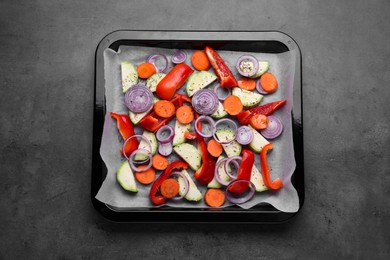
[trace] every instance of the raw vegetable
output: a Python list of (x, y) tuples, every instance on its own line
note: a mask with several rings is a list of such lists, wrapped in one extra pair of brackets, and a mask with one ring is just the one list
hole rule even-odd
[[(152, 155), (149, 150), (143, 149), (137, 149), (127, 158), (132, 169), (132, 170), (142, 172), (148, 170), (152, 165)], [(134, 158), (137, 156), (141, 156), (147, 159), (145, 159), (141, 161), (136, 161)], [(143, 163), (147, 163), (146, 162), (149, 164), (143, 164), (139, 166), (136, 165)]]
[(240, 74), (245, 77), (249, 77), (253, 76), (257, 73), (259, 65), (258, 60), (252, 55), (243, 55), (237, 60), (236, 67), (236, 68), (239, 73)]
[(157, 154), (153, 156), (152, 162), (152, 166), (157, 170), (162, 170), (166, 169), (169, 163), (166, 157), (163, 156), (159, 154)]
[(252, 142), (254, 138), (254, 134), (252, 129), (247, 126), (242, 126), (237, 129), (236, 141), (242, 145), (247, 145)]
[(157, 73), (153, 75), (146, 80), (146, 86), (153, 92), (157, 91), (156, 90), (157, 84), (167, 75), (164, 73)]
[(138, 83), (138, 75), (136, 67), (131, 63), (127, 61), (123, 61), (125, 62), (121, 62), (121, 70), (122, 88), (124, 94), (131, 86), (132, 86)]
[(154, 98), (153, 94), (150, 90), (149, 88), (142, 84), (137, 84), (128, 89), (126, 93), (125, 94), (124, 100), (126, 105), (129, 110), (135, 113), (140, 113), (144, 112), (148, 110), (153, 106), (154, 102)]
[(201, 155), (199, 151), (192, 145), (188, 143), (184, 143), (179, 145), (178, 145), (173, 148), (177, 155), (187, 162), (191, 168), (195, 171), (199, 169), (201, 165)]
[(162, 155), (164, 156), (168, 156), (172, 153), (173, 149), (172, 143), (166, 143), (164, 144), (160, 143), (158, 148), (158, 152)]
[(181, 63), (172, 68), (168, 73), (157, 85), (156, 90), (156, 94), (162, 99), (166, 100), (170, 100), (173, 98), (176, 91), (178, 89), (183, 85), (188, 78), (193, 72), (192, 68), (185, 64), (186, 63)]
[(168, 125), (163, 125), (156, 133), (156, 139), (162, 144), (164, 144), (171, 143), (174, 138), (175, 134), (173, 127), (172, 127)]
[(232, 95), (232, 96), (227, 97), (224, 101), (223, 105), (226, 112), (231, 115), (236, 115), (240, 113), (243, 109), (243, 105), (239, 97), (235, 96)]
[[(131, 111), (129, 111), (129, 116), (132, 123), (136, 125), (137, 124), (153, 109), (153, 106), (151, 106), (147, 111), (140, 113), (134, 113)], [(154, 98), (154, 103), (156, 103), (160, 99)]]
[[(187, 194), (185, 195), (185, 199), (189, 201), (200, 201), (203, 197), (202, 193), (201, 193), (192, 179), (188, 173), (187, 170), (182, 170), (181, 172), (187, 179), (189, 183), (189, 186)], [(178, 180), (180, 185), (180, 189), (179, 194), (182, 196), (185, 192), (185, 187), (183, 178), (179, 177)]]
[(177, 64), (185, 62), (187, 57), (186, 53), (182, 50), (179, 50), (175, 52), (172, 56), (171, 61), (175, 64)]
[(194, 68), (200, 71), (206, 71), (210, 69), (211, 67), (210, 61), (209, 60), (207, 56), (204, 51), (198, 50), (193, 53), (191, 58), (191, 62)]
[(245, 108), (249, 108), (254, 106), (260, 103), (263, 97), (262, 95), (254, 92), (248, 91), (237, 87), (232, 89), (232, 95), (236, 96), (240, 99), (242, 104)]
[[(242, 157), (240, 166), (237, 173), (237, 180), (250, 180), (253, 166), (254, 164), (254, 153), (251, 151), (247, 149), (243, 149), (242, 152)], [(248, 183), (242, 182), (238, 182), (229, 187), (229, 191), (235, 193), (243, 193), (248, 187)]]
[[(225, 191), (227, 200), (234, 204), (240, 204), (244, 203), (248, 201), (254, 196), (255, 192), (255, 188), (253, 184), (248, 180), (242, 180), (238, 179), (231, 182)], [(246, 185), (249, 189), (241, 193), (234, 193), (230, 192), (230, 187), (234, 185), (238, 185), (238, 184), (242, 185)]]
[(164, 180), (168, 178), (172, 171), (186, 169), (188, 168), (188, 164), (184, 162), (180, 161), (176, 161), (172, 162), (156, 180), (153, 184), (151, 188), (149, 193), (149, 197), (153, 204), (157, 205), (161, 205), (166, 203), (166, 198), (161, 195), (157, 195), (157, 192), (161, 185)]
[[(146, 130), (145, 129), (142, 135), (145, 138), (141, 138), (141, 140), (139, 144), (138, 149), (143, 149), (149, 151), (152, 155), (156, 153), (158, 145), (157, 142), (155, 134)], [(134, 160), (139, 161), (146, 160), (148, 157), (144, 154), (139, 153), (141, 154), (135, 154)]]
[(256, 89), (256, 81), (254, 79), (243, 77), (238, 82), (238, 87), (245, 90), (252, 91)]
[(186, 132), (190, 131), (191, 127), (191, 124), (184, 124), (186, 125), (181, 124), (178, 120), (176, 120), (175, 125), (175, 130), (174, 128), (175, 134), (173, 141), (173, 146), (176, 146), (185, 142), (186, 141), (185, 132)]
[[(152, 168), (150, 168), (145, 171), (135, 173), (135, 177), (139, 183), (147, 185), (150, 184), (154, 181), (156, 174), (154, 169)], [(144, 165), (140, 166), (141, 169), (145, 167), (146, 166), (142, 166)]]
[(260, 79), (260, 84), (261, 86), (266, 92), (271, 93), (275, 92), (277, 90), (278, 86), (278, 82), (276, 78), (272, 73), (268, 72), (267, 72), (263, 74)]
[(253, 164), (252, 172), (250, 180), (252, 182), (255, 187), (256, 192), (262, 192), (267, 190), (269, 189), (265, 186), (261, 173), (258, 168), (254, 165)]
[(218, 98), (220, 101), (224, 101), (227, 97), (231, 95), (231, 89), (229, 88), (222, 88), (220, 84), (217, 84), (214, 88), (214, 92), (217, 94)]
[(216, 94), (212, 90), (206, 89), (203, 89), (196, 91), (192, 98), (192, 105), (194, 109), (198, 114), (205, 115), (210, 115), (214, 113), (218, 108), (218, 98)]
[(274, 139), (276, 138), (282, 133), (283, 129), (283, 125), (279, 118), (271, 115), (271, 116), (268, 117), (268, 122), (269, 122), (266, 128), (261, 130), (261, 133), (265, 138), (270, 139)]
[[(213, 136), (216, 141), (222, 144), (226, 144), (230, 143), (236, 139), (237, 131), (237, 124), (232, 120), (228, 118), (224, 118), (226, 119), (221, 119), (215, 122), (215, 131), (214, 133)], [(228, 139), (226, 135), (225, 138), (221, 139), (217, 136), (216, 136), (215, 132), (221, 130), (227, 130), (232, 131), (233, 135), (229, 137)]]
[(166, 198), (172, 198), (176, 196), (179, 192), (180, 188), (179, 182), (175, 179), (169, 178), (171, 179), (166, 179), (161, 183), (160, 190), (161, 194)]
[(198, 134), (187, 131), (185, 131), (184, 136), (185, 139), (191, 140), (195, 140), (197, 136), (197, 135)]
[(269, 69), (270, 63), (267, 61), (259, 61), (259, 67), (257, 73), (254, 75), (250, 77), (252, 78), (257, 78), (259, 77)]
[(155, 113), (159, 116), (163, 118), (171, 118), (175, 113), (176, 112), (174, 104), (172, 102), (165, 100), (161, 100), (155, 103), (153, 108)]
[(225, 110), (223, 104), (220, 102), (218, 102), (218, 107), (216, 111), (212, 114), (210, 115), (212, 118), (219, 119), (224, 117), (228, 115), (228, 114)]
[(118, 182), (123, 189), (129, 191), (134, 192), (138, 192), (136, 183), (134, 177), (134, 175), (129, 165), (128, 161), (123, 161), (117, 171), (116, 177)]
[(222, 154), (223, 150), (222, 145), (214, 139), (210, 139), (207, 145), (207, 149), (211, 156), (212, 155), (214, 157), (218, 157)]
[(221, 87), (226, 88), (224, 87), (229, 88), (237, 86), (237, 82), (233, 74), (229, 68), (225, 63), (224, 61), (217, 52), (210, 47), (206, 46), (205, 48), (205, 52), (219, 80)]
[(157, 70), (153, 63), (146, 62), (138, 65), (137, 70), (138, 76), (143, 79), (147, 79), (148, 78), (157, 72)]
[[(222, 146), (225, 152), (228, 157), (236, 155), (238, 155), (241, 153), (242, 147), (236, 140), (233, 141), (227, 144), (222, 144)], [(219, 140), (229, 140), (233, 138), (236, 134), (234, 131), (226, 129), (227, 130), (222, 130), (216, 131), (216, 135)]]
[(253, 116), (252, 116), (250, 120), (250, 124), (253, 128), (258, 130), (267, 128), (268, 123), (268, 119), (267, 116), (261, 114), (257, 114)]
[(205, 202), (208, 206), (213, 207), (219, 207), (223, 205), (225, 201), (225, 195), (223, 191), (219, 189), (211, 188), (212, 189), (208, 189), (205, 194)]
[(190, 187), (190, 179), (187, 178), (182, 172), (178, 171), (173, 171), (169, 177), (169, 178), (176, 177), (178, 178), (176, 179), (179, 184), (179, 193), (177, 193), (181, 196), (175, 196), (170, 199), (175, 200), (180, 200), (186, 196), (189, 191)]
[(280, 189), (283, 185), (282, 180), (281, 182), (280, 178), (276, 178), (275, 180), (271, 181), (270, 172), (267, 159), (267, 152), (273, 148), (272, 143), (269, 143), (262, 149), (260, 154), (261, 170), (264, 183), (269, 189), (276, 190)]
[(149, 56), (147, 60), (147, 62), (152, 63), (155, 67), (158, 73), (159, 72), (164, 72), (168, 66), (168, 61), (167, 57), (163, 54), (154, 54), (150, 56)]
[[(112, 112), (110, 112), (110, 116), (115, 119), (116, 119), (117, 123), (117, 127), (123, 139), (124, 140), (125, 140), (134, 135), (134, 128), (132, 123), (131, 123), (130, 119), (127, 115), (123, 114), (119, 114)], [(132, 152), (138, 148), (138, 140), (135, 138), (133, 138), (127, 142), (123, 151), (124, 155), (128, 157)]]
[(252, 108), (249, 110), (244, 111), (237, 115), (237, 118), (241, 125), (246, 125), (250, 123), (250, 119), (252, 116), (256, 114), (260, 114), (268, 116), (277, 110), (284, 105), (288, 101), (284, 100), (280, 100), (273, 102), (269, 103)]
[(206, 87), (216, 80), (217, 79), (216, 75), (208, 71), (196, 71), (189, 77), (186, 86), (186, 92), (189, 97), (193, 96), (195, 92)]
[(254, 136), (253, 140), (249, 145), (249, 147), (255, 152), (260, 152), (263, 148), (263, 147), (269, 143), (258, 131), (254, 129), (250, 126), (249, 127), (253, 130)]
[[(215, 159), (210, 156), (207, 150), (207, 146), (206, 143), (203, 138), (198, 133), (197, 137), (198, 149), (201, 155), (202, 161), (202, 165), (194, 174), (195, 179), (204, 184), (208, 184), (213, 178), (214, 177), (215, 163)], [(199, 129), (200, 128), (202, 127), (198, 125)]]
[(224, 168), (224, 161), (225, 163), (228, 158), (224, 158), (223, 156), (219, 156), (218, 160), (217, 161), (213, 180), (209, 183), (207, 187), (210, 188), (221, 188), (223, 184), (224, 186), (228, 185), (229, 177), (226, 173), (225, 169)]
[(176, 111), (176, 117), (178, 121), (182, 124), (188, 124), (192, 122), (194, 118), (194, 113), (191, 107), (189, 106), (180, 106)]
[[(214, 135), (215, 131), (215, 123), (213, 119), (211, 117), (202, 115), (203, 116), (199, 116), (195, 121), (194, 128), (195, 128), (195, 132), (202, 137), (210, 137)], [(207, 126), (207, 130), (205, 132), (204, 129), (205, 127), (202, 126), (206, 125)]]

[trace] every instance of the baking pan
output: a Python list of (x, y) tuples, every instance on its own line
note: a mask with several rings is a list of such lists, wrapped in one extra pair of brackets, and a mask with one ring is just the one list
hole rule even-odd
[(280, 223), (289, 220), (299, 212), (293, 213), (282, 212), (267, 204), (259, 205), (247, 210), (242, 209), (236, 206), (216, 209), (211, 208), (205, 209), (182, 209), (166, 207), (154, 208), (136, 208), (126, 211), (119, 210), (99, 201), (95, 197), (105, 178), (107, 171), (99, 152), (103, 128), (105, 112), (104, 81), (104, 68), (103, 53), (105, 49), (110, 48), (117, 51), (120, 45), (155, 47), (179, 49), (203, 49), (206, 44), (218, 50), (245, 51), (264, 53), (281, 53), (292, 50), (297, 50), (294, 83), (292, 115), (294, 151), (296, 163), (296, 168), (292, 176), (292, 182), (297, 191), (299, 199), (299, 209), (303, 207), (304, 197), (304, 169), (303, 146), (302, 97), (301, 53), (297, 44), (291, 37), (283, 33), (274, 31), (157, 31), (119, 30), (111, 33), (104, 37), (98, 45), (96, 50), (95, 59), (94, 113), (93, 119), (93, 148), (91, 190), (91, 197), (94, 208), (107, 219), (116, 222), (222, 222), (263, 223)]

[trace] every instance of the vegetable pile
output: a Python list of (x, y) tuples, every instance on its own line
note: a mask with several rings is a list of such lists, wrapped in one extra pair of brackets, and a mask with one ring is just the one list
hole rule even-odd
[[(184, 199), (194, 202), (204, 201), (209, 207), (222, 207), (227, 200), (233, 204), (242, 204), (252, 199), (255, 193), (283, 188), (283, 184), (280, 178), (272, 180), (266, 154), (273, 149), (272, 140), (279, 137), (283, 131), (282, 121), (273, 113), (287, 103), (286, 99), (264, 104), (260, 104), (264, 96), (270, 95), (278, 90), (278, 80), (270, 70), (270, 62), (258, 59), (252, 55), (243, 55), (237, 60), (234, 68), (240, 75), (239, 79), (235, 78), (231, 70), (216, 50), (206, 46), (204, 50), (197, 50), (193, 52), (187, 65), (187, 53), (183, 50), (179, 50), (170, 57), (159, 53), (150, 55), (144, 62), (137, 65), (128, 60), (121, 63), (122, 85), (124, 102), (130, 113), (126, 114), (110, 113), (111, 118), (115, 121), (123, 143), (119, 153), (126, 159), (117, 170), (117, 180), (123, 189), (130, 192), (137, 192), (137, 185), (150, 185), (149, 194), (150, 201), (155, 205), (164, 205), (169, 200), (175, 201)], [(256, 168), (254, 156), (259, 156), (261, 169)], [(135, 134), (135, 125), (143, 129), (143, 134)], [(207, 186), (207, 190), (203, 195), (197, 185)], [(174, 152), (181, 160), (170, 161)], [(170, 62), (175, 66), (166, 72)], [(185, 88), (185, 94), (178, 93)], [(174, 127), (168, 124), (174, 121)]]

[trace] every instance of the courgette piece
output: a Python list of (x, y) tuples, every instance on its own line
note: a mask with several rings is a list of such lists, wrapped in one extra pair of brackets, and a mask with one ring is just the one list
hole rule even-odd
[(250, 181), (254, 184), (256, 192), (262, 192), (268, 190), (268, 189), (265, 185), (263, 180), (262, 175), (258, 168), (254, 165), (253, 164), (251, 175)]
[[(227, 156), (229, 157), (237, 155), (240, 155), (242, 148), (242, 146), (235, 140), (233, 140), (233, 141), (227, 144), (222, 144), (222, 146)], [(233, 138), (234, 134), (235, 134), (233, 130), (227, 129), (223, 129), (216, 131), (216, 135), (219, 140), (229, 140)]]
[(228, 115), (228, 114), (225, 110), (222, 103), (220, 102), (219, 102), (217, 110), (212, 114), (211, 115), (212, 119), (213, 118), (219, 119), (224, 117)]
[(236, 96), (240, 99), (242, 103), (245, 108), (250, 108), (260, 103), (263, 97), (264, 96), (255, 92), (249, 91), (236, 87), (232, 89), (232, 95)]
[(132, 86), (138, 83), (138, 75), (136, 67), (130, 62), (128, 61), (125, 61), (121, 62), (121, 68), (122, 88), (124, 94), (131, 86)]
[(146, 86), (153, 92), (155, 92), (158, 84), (166, 75), (165, 73), (156, 73), (154, 74), (146, 80)]
[[(188, 192), (185, 197), (188, 201), (200, 201), (203, 197), (202, 193), (201, 193), (192, 179), (186, 170), (182, 170), (181, 173), (188, 179), (189, 183), (189, 188)], [(185, 186), (183, 178), (179, 177), (178, 176), (178, 180), (180, 187), (179, 194), (182, 195), (185, 193)]]
[(176, 119), (174, 131), (175, 133), (173, 141), (173, 146), (176, 146), (185, 142), (186, 140), (184, 136), (184, 134), (186, 131), (190, 131), (191, 127), (191, 124), (186, 124), (184, 125), (182, 124), (177, 120)]
[(175, 145), (173, 149), (176, 153), (176, 154), (189, 164), (190, 168), (194, 170), (195, 171), (199, 169), (201, 165), (201, 157), (200, 153), (196, 147), (188, 143), (184, 143), (176, 146)]
[(190, 97), (197, 91), (204, 88), (213, 82), (217, 79), (216, 75), (208, 71), (195, 71), (189, 78), (187, 82), (186, 88), (186, 92), (189, 97)]
[(253, 130), (254, 134), (254, 137), (252, 141), (249, 145), (250, 148), (255, 152), (260, 153), (263, 148), (263, 147), (269, 143), (269, 141), (263, 137), (260, 133), (249, 125), (248, 126)]
[(128, 161), (123, 161), (117, 171), (116, 177), (118, 182), (123, 189), (127, 191), (135, 192), (139, 192), (138, 191), (136, 183), (133, 172), (131, 169)]
[(259, 61), (259, 68), (256, 74), (251, 77), (252, 78), (257, 78), (259, 77), (267, 71), (268, 71), (270, 64), (268, 61)]
[[(138, 149), (144, 149), (151, 152), (152, 155), (156, 153), (158, 145), (155, 135), (155, 134), (146, 130), (145, 129), (142, 135), (150, 142), (151, 146), (152, 149), (150, 151), (150, 145), (142, 138), (139, 144)], [(144, 160), (148, 158), (148, 156), (142, 153), (138, 153), (134, 156), (134, 160), (139, 161), (140, 161)]]
[[(224, 163), (221, 163), (218, 168), (218, 172), (222, 180), (227, 181), (230, 179), (228, 175), (227, 175), (225, 170)], [(214, 176), (213, 180), (210, 183), (209, 182), (207, 187), (210, 188), (221, 188), (222, 186), (217, 180), (215, 176)], [(217, 163), (225, 157), (223, 156), (219, 156)]]

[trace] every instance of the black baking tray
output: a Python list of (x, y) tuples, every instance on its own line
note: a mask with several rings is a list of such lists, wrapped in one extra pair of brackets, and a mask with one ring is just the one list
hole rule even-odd
[[(111, 33), (104, 37), (97, 46), (95, 57), (94, 115), (93, 120), (93, 153), (92, 164), (91, 197), (94, 208), (107, 219), (116, 222), (221, 222), (264, 223), (279, 223), (287, 221), (296, 215), (303, 206), (305, 193), (304, 188), (303, 128), (302, 115), (302, 93), (301, 52), (296, 42), (289, 36), (281, 32), (273, 31), (190, 31), (120, 30)], [(206, 44), (218, 50), (245, 51), (264, 53), (281, 53), (292, 50), (297, 50), (296, 65), (294, 81), (293, 106), (292, 113), (294, 150), (296, 163), (296, 168), (292, 176), (292, 182), (297, 191), (299, 199), (299, 210), (295, 213), (287, 213), (279, 211), (269, 204), (262, 204), (247, 210), (242, 209), (236, 206), (219, 209), (182, 209), (166, 207), (156, 208), (136, 208), (126, 211), (119, 210), (99, 201), (95, 197), (105, 178), (107, 171), (99, 152), (105, 115), (104, 76), (104, 68), (103, 53), (105, 49), (110, 48), (117, 51), (120, 45), (155, 47), (181, 49), (203, 49)]]

